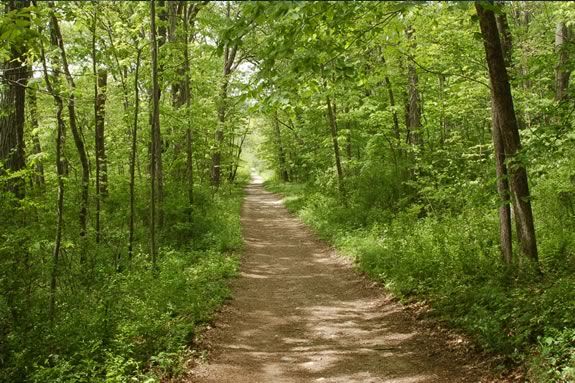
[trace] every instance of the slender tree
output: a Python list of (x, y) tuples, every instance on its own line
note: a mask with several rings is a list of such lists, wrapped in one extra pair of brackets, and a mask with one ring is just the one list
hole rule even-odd
[(98, 7), (97, 3), (94, 12), (92, 31), (92, 62), (94, 82), (94, 115), (95, 137), (95, 157), (96, 167), (95, 180), (96, 202), (96, 243), (100, 243), (101, 231), (101, 205), (102, 199), (106, 197), (108, 193), (107, 184), (107, 162), (105, 146), (105, 108), (107, 80), (107, 71), (103, 68), (98, 69), (96, 44), (97, 36)]
[(75, 82), (69, 68), (65, 47), (58, 21), (54, 8), (53, 3), (49, 2), (51, 13), (50, 17), (52, 32), (57, 44), (57, 48), (59, 48), (62, 68), (70, 90), (71, 91), (67, 98), (68, 99), (67, 106), (69, 117), (69, 122), (70, 128), (80, 161), (82, 170), (81, 193), (81, 198), (79, 218), (80, 222), (80, 238), (82, 243), (81, 256), (81, 261), (85, 261), (85, 242), (87, 231), (87, 220), (90, 172), (88, 159), (83, 138), (77, 125), (75, 98)]
[(131, 138), (130, 163), (129, 174), (130, 172), (129, 194), (129, 203), (130, 207), (129, 220), (128, 257), (130, 261), (133, 257), (134, 232), (135, 220), (135, 170), (136, 166), (137, 144), (138, 123), (139, 107), (139, 74), (141, 58), (142, 48), (137, 48), (137, 56), (134, 77), (134, 109), (133, 124)]
[(272, 122), (274, 130), (275, 137), (278, 150), (278, 161), (281, 181), (285, 182), (289, 182), (289, 175), (287, 167), (286, 160), (285, 150), (282, 141), (281, 132), (279, 124), (279, 120), (277, 115), (277, 111), (274, 111), (273, 119)]
[[(228, 93), (228, 89), (230, 78), (236, 57), (238, 46), (237, 42), (233, 43), (226, 42), (224, 48), (223, 73), (222, 81), (220, 87), (220, 97), (218, 109), (218, 124), (215, 133), (215, 149), (212, 158), (212, 172), (211, 177), (213, 186), (219, 187), (221, 178), (221, 172), (222, 152), (224, 141), (224, 132), (226, 120), (226, 114)], [(230, 3), (228, 0), (226, 8), (226, 17), (230, 19)]]
[(509, 165), (509, 183), (512, 203), (513, 203), (520, 235), (519, 240), (522, 253), (532, 261), (537, 262), (538, 258), (534, 224), (530, 198), (528, 180), (526, 168), (517, 157), (521, 147), (518, 128), (508, 76), (494, 13), (490, 8), (484, 8), (481, 2), (475, 2), (476, 8), (479, 19), (481, 31), (483, 38), (492, 90), (493, 107), (497, 116), (505, 151), (505, 155)]
[(338, 186), (340, 195), (345, 204), (346, 198), (346, 191), (344, 181), (343, 167), (342, 169), (340, 150), (338, 141), (337, 122), (336, 112), (333, 104), (331, 99), (328, 94), (326, 97), (326, 113), (330, 130), (331, 135), (336, 167), (338, 182)]
[[(38, 84), (34, 81), (29, 87), (27, 93), (29, 117), (33, 147), (33, 151), (35, 155), (40, 155), (42, 152), (42, 148), (37, 131), (39, 127), (38, 120), (37, 93)], [(43, 191), (45, 187), (45, 183), (44, 166), (41, 160), (36, 159), (34, 179), (38, 188)]]
[(570, 32), (564, 21), (559, 21), (556, 26), (555, 37), (555, 47), (558, 57), (555, 69), (555, 100), (562, 101), (566, 99), (568, 95), (568, 88), (571, 71), (568, 67), (569, 61), (569, 50), (568, 43), (570, 43)]
[(57, 122), (56, 153), (56, 169), (58, 189), (56, 205), (57, 209), (56, 230), (53, 250), (52, 251), (52, 265), (50, 275), (50, 286), (48, 314), (51, 326), (54, 324), (56, 305), (56, 298), (60, 261), (60, 254), (62, 241), (64, 204), (64, 182), (65, 172), (63, 156), (63, 151), (65, 124), (63, 115), (64, 109), (64, 103), (62, 97), (55, 90), (60, 88), (59, 79), (59, 68), (55, 66), (55, 72), (53, 77), (51, 78), (48, 71), (46, 54), (42, 43), (41, 46), (41, 58), (43, 67), (44, 77), (47, 89), (52, 95), (57, 108), (56, 116)]
[(150, 167), (151, 173), (150, 221), (150, 251), (153, 268), (157, 268), (157, 250), (156, 229), (157, 213), (156, 209), (157, 197), (157, 191), (159, 180), (157, 177), (159, 156), (160, 137), (159, 133), (160, 129), (159, 106), (159, 102), (160, 94), (158, 78), (158, 46), (156, 26), (155, 0), (150, 2), (150, 23), (151, 59), (152, 93), (152, 105), (151, 128), (151, 151), (150, 155), (151, 163)]

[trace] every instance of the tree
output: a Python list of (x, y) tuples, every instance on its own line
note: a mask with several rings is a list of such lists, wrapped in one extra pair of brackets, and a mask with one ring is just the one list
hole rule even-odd
[(555, 37), (555, 47), (558, 57), (555, 69), (555, 100), (562, 101), (566, 99), (568, 95), (568, 88), (571, 69), (568, 68), (569, 60), (569, 51), (568, 44), (570, 41), (570, 35), (569, 30), (563, 21), (559, 21), (556, 26)]
[(151, 128), (151, 140), (152, 140), (150, 157), (151, 183), (150, 210), (150, 252), (153, 268), (157, 268), (157, 245), (156, 232), (157, 210), (156, 211), (158, 185), (162, 180), (156, 175), (160, 170), (158, 164), (161, 159), (160, 119), (160, 113), (159, 109), (160, 95), (160, 91), (158, 79), (158, 43), (156, 33), (156, 22), (155, 1), (150, 1), (150, 30), (151, 52), (152, 101)]
[(58, 21), (54, 8), (53, 2), (48, 2), (51, 13), (50, 21), (51, 33), (60, 52), (61, 65), (67, 82), (70, 93), (67, 98), (67, 105), (69, 120), (69, 125), (80, 161), (82, 170), (81, 199), (79, 212), (80, 230), (80, 238), (82, 245), (82, 250), (80, 256), (80, 262), (85, 262), (85, 242), (87, 234), (87, 224), (90, 172), (87, 154), (85, 147), (84, 140), (77, 125), (77, 120), (75, 98), (75, 82), (69, 68), (65, 47)]
[(418, 76), (413, 62), (416, 45), (414, 36), (414, 29), (411, 25), (407, 27), (406, 32), (405, 32), (410, 52), (408, 56), (407, 72), (408, 78), (408, 84), (406, 108), (406, 115), (407, 137), (408, 142), (414, 145), (423, 146), (423, 139), (421, 135), (421, 130), (422, 126), (421, 121), (421, 100), (418, 87)]
[[(216, 188), (220, 186), (221, 176), (222, 149), (224, 141), (224, 132), (226, 120), (228, 89), (230, 80), (230, 76), (235, 66), (236, 57), (238, 48), (238, 42), (226, 42), (224, 43), (223, 66), (222, 78), (220, 88), (220, 97), (218, 109), (218, 125), (215, 132), (215, 149), (212, 158), (212, 166), (211, 177), (212, 183)], [(226, 6), (226, 19), (230, 19), (231, 6), (229, 0)]]
[(479, 19), (481, 31), (483, 38), (492, 91), (493, 104), (504, 146), (506, 160), (508, 161), (509, 183), (512, 201), (517, 221), (521, 250), (524, 255), (534, 262), (538, 261), (537, 245), (529, 191), (527, 172), (525, 167), (521, 162), (518, 157), (521, 146), (517, 121), (515, 114), (512, 95), (494, 13), (492, 9), (485, 7), (482, 3), (476, 2), (476, 9)]
[[(0, 66), (2, 77), (2, 87), (0, 95), (0, 175), (6, 171), (17, 172), (25, 168), (25, 152), (24, 133), (25, 111), (25, 91), (30, 73), (28, 68), (26, 52), (26, 40), (22, 37), (11, 45), (8, 57)], [(30, 12), (22, 10), (30, 5), (29, 0), (22, 1), (10, 0), (5, 3), (6, 13), (10, 15), (15, 22), (20, 21), (23, 28), (17, 32), (22, 36), (26, 37), (30, 23)], [(25, 194), (25, 187), (24, 176), (11, 177), (7, 182), (7, 190), (11, 191), (17, 198), (23, 198)]]

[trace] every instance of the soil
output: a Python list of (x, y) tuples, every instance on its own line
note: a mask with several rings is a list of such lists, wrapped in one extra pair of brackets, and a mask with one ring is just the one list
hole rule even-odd
[(206, 361), (198, 363), (191, 370), (185, 382), (204, 383), (284, 383), (307, 382), (351, 383), (480, 382), (491, 381), (486, 362), (480, 362), (475, 352), (453, 346), (454, 339), (439, 331), (430, 331), (412, 316), (413, 312), (391, 299), (385, 290), (360, 275), (347, 260), (317, 238), (305, 225), (286, 210), (280, 197), (264, 190), (260, 179), (256, 178), (248, 187), (242, 213), (243, 234), (246, 244), (239, 277), (232, 284), (233, 297), (216, 318), (213, 329), (206, 333), (209, 355)]

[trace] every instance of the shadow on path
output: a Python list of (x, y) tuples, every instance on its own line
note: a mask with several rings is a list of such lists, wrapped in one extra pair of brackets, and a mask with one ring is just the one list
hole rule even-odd
[(390, 302), (381, 289), (370, 285), (328, 247), (317, 239), (299, 220), (288, 213), (277, 196), (264, 190), (257, 178), (248, 188), (242, 214), (243, 233), (246, 244), (240, 276), (233, 284), (233, 299), (217, 319), (215, 331), (209, 336), (214, 348), (209, 363), (199, 365), (193, 370), (189, 381), (200, 383), (253, 383), (332, 382), (361, 383), (392, 382), (396, 383), (427, 382), (479, 382), (482, 374), (479, 367), (441, 348), (443, 343), (417, 331), (414, 321), (396, 303)]

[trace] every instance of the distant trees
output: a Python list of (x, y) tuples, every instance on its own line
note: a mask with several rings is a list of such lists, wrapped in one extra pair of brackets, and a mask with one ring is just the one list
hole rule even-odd
[[(37, 381), (70, 380), (64, 368), (55, 373), (54, 364), (71, 362), (81, 343), (100, 345), (85, 352), (97, 359), (98, 376), (105, 376), (105, 353), (115, 353), (111, 339), (117, 339), (122, 323), (142, 329), (125, 302), (140, 302), (142, 310), (155, 306), (162, 319), (175, 317), (163, 304), (155, 305), (153, 297), (141, 295), (135, 281), (166, 278), (162, 263), (168, 256), (189, 266), (230, 247), (227, 226), (238, 224), (227, 216), (236, 213), (236, 207), (215, 208), (239, 197), (233, 192), (213, 198), (218, 188), (211, 188), (211, 158), (217, 145), (228, 177), (220, 178), (219, 189), (233, 190), (243, 163), (241, 145), (248, 131), (245, 89), (239, 83), (239, 44), (226, 33), (245, 5), (227, 4), (177, 1), (81, 3), (56, 1), (42, 2), (7, 0), (0, 8), (0, 208), (4, 219), (0, 220), (0, 381)], [(137, 358), (145, 365), (151, 348), (142, 345)], [(217, 143), (213, 128), (220, 123), (225, 139)], [(223, 71), (220, 46), (230, 46)], [(143, 115), (149, 115), (149, 129), (141, 129)], [(205, 312), (213, 297), (200, 304)], [(166, 282), (155, 291), (167, 293)], [(48, 359), (57, 354), (62, 356), (61, 362)], [(180, 256), (183, 248), (195, 256)], [(132, 315), (119, 315), (120, 306)], [(197, 297), (207, 293), (194, 290)], [(21, 360), (13, 356), (27, 353)]]

